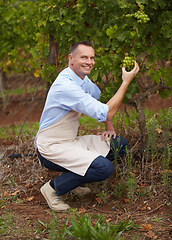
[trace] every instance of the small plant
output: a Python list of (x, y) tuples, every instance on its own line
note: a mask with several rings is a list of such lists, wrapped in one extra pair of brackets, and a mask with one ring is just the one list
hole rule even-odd
[(127, 190), (128, 190), (127, 194), (129, 199), (132, 200), (134, 199), (134, 195), (136, 191), (137, 187), (137, 180), (134, 176), (130, 176), (132, 177), (127, 178), (126, 182)]
[(115, 185), (114, 189), (112, 193), (116, 197), (120, 199), (121, 197), (127, 193), (127, 190), (125, 182), (122, 180), (116, 185)]
[(162, 182), (164, 186), (167, 186), (169, 183), (169, 168), (171, 157), (171, 151), (168, 147), (168, 150), (166, 158), (164, 156), (163, 160), (162, 164), (163, 162), (163, 171)]
[(129, 230), (134, 226), (134, 222), (129, 222), (129, 219), (125, 222), (121, 221), (117, 224), (119, 225), (114, 225), (106, 221), (105, 217), (99, 216), (99, 218), (95, 224), (94, 223), (94, 227), (92, 224), (90, 215), (81, 214), (83, 215), (80, 218), (77, 214), (75, 219), (71, 219), (72, 226), (68, 227), (69, 235), (72, 237), (76, 240), (84, 239), (105, 240), (103, 239), (110, 240), (114, 240), (118, 238), (124, 231)]
[(13, 176), (12, 178), (8, 179), (8, 184), (12, 187), (16, 186), (15, 185), (15, 181)]
[(102, 190), (102, 191), (97, 194), (97, 197), (100, 199), (102, 203), (106, 203), (108, 199), (109, 195), (107, 191)]
[[(62, 230), (59, 226), (57, 222), (57, 218), (55, 213), (53, 211), (53, 217), (50, 222), (50, 223), (43, 222), (39, 220), (38, 221), (39, 227), (38, 234), (39, 232), (48, 233), (49, 239), (53, 240), (57, 240), (66, 239), (68, 238), (65, 238), (68, 234), (67, 226), (68, 222), (68, 220), (66, 219), (64, 224), (62, 228)], [(42, 229), (43, 226), (43, 231)]]
[(145, 196), (151, 197), (151, 192), (150, 188), (143, 186), (145, 187), (141, 187), (141, 186), (137, 189), (136, 193), (138, 197), (138, 198), (142, 198), (147, 197)]

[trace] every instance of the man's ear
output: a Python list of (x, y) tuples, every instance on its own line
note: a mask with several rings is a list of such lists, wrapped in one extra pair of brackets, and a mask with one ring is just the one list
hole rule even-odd
[(72, 64), (73, 62), (73, 55), (71, 54), (68, 55), (69, 63)]

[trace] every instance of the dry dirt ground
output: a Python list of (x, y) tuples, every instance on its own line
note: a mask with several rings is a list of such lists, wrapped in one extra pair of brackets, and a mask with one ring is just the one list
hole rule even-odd
[[(59, 174), (52, 172), (44, 168), (40, 165), (34, 150), (34, 137), (23, 138), (22, 133), (17, 143), (15, 136), (7, 140), (0, 139), (1, 143), (0, 150), (0, 195), (0, 232), (1, 234), (0, 239), (46, 239), (48, 235), (47, 229), (38, 223), (40, 221), (48, 223), (52, 218), (52, 212), (48, 207), (39, 189), (46, 182)], [(158, 182), (160, 178), (159, 171), (153, 180), (157, 183), (155, 188), (151, 190), (151, 197), (145, 196), (142, 198), (135, 197), (131, 200), (127, 198), (123, 193), (120, 198), (116, 198), (113, 194), (113, 189), (118, 181), (114, 173), (106, 182), (90, 184), (91, 193), (84, 197), (79, 197), (71, 193), (65, 194), (64, 199), (80, 216), (83, 212), (90, 214), (101, 214), (106, 217), (107, 222), (117, 224), (120, 220), (124, 221), (128, 219), (135, 222), (140, 228), (134, 228), (132, 231), (123, 233), (123, 239), (156, 239), (167, 240), (172, 238), (172, 225), (170, 196), (169, 192), (165, 191)], [(2, 98), (0, 100), (0, 127), (11, 125), (14, 126), (19, 123), (39, 121), (44, 104), (45, 96), (45, 90), (39, 87), (36, 95), (28, 93), (24, 93), (19, 96), (12, 95), (8, 97), (6, 106), (4, 109)], [(5, 84), (5, 89), (12, 89), (22, 87), (29, 88), (33, 86), (38, 87), (38, 80), (32, 76), (18, 75), (16, 76), (11, 76)], [(147, 100), (146, 107), (157, 111), (163, 107), (167, 108), (171, 106), (171, 99), (163, 100), (157, 97)], [(65, 219), (70, 217), (73, 214), (70, 210), (65, 212), (56, 213), (56, 215), (59, 226), (63, 226)], [(17, 152), (22, 154), (13, 158), (9, 158), (9, 155)], [(4, 224), (6, 231), (2, 234), (1, 228)], [(107, 195), (100, 194), (104, 190)], [(41, 87), (46, 86), (42, 82)], [(140, 188), (144, 186), (139, 185)]]

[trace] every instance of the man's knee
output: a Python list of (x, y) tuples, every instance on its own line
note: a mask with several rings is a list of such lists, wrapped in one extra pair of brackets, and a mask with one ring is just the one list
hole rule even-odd
[(98, 156), (93, 162), (91, 165), (94, 169), (99, 178), (99, 180), (104, 180), (110, 176), (113, 172), (114, 171), (114, 167), (111, 161), (110, 161), (106, 158), (102, 156)]

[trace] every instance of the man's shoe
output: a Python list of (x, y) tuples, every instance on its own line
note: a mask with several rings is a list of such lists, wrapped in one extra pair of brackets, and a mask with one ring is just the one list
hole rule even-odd
[(74, 189), (73, 188), (72, 192), (77, 195), (79, 196), (83, 196), (89, 193), (90, 193), (90, 189), (87, 187), (78, 187)]
[(51, 187), (49, 183), (50, 183), (50, 181), (48, 182), (42, 186), (40, 190), (42, 194), (46, 200), (50, 208), (54, 211), (61, 211), (69, 209), (70, 207), (69, 205), (64, 203), (61, 197), (57, 195), (56, 191)]

